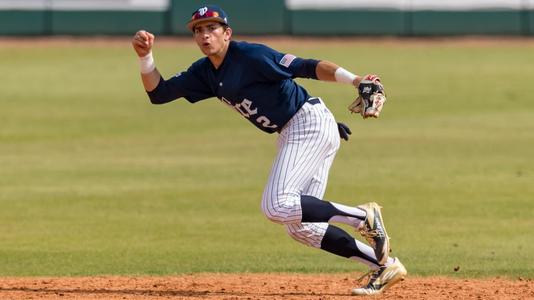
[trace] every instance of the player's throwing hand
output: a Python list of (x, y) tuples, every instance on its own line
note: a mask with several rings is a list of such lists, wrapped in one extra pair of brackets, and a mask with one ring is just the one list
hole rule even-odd
[(156, 88), (158, 84), (161, 77), (161, 74), (157, 71), (152, 53), (152, 49), (154, 44), (155, 36), (149, 32), (144, 30), (140, 30), (136, 32), (132, 40), (132, 45), (139, 59), (140, 68), (142, 81), (146, 91), (151, 91)]
[(134, 49), (139, 57), (144, 57), (151, 53), (152, 48), (154, 43), (155, 36), (149, 32), (148, 32), (144, 30), (139, 30), (134, 36), (132, 40), (132, 45)]

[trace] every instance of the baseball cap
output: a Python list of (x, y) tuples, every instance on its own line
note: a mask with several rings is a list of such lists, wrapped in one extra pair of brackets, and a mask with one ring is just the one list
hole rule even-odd
[(223, 24), (228, 26), (228, 17), (226, 13), (218, 6), (214, 5), (206, 5), (199, 8), (192, 13), (191, 20), (187, 24), (188, 29), (192, 31), (195, 25), (200, 22), (207, 21), (215, 21)]

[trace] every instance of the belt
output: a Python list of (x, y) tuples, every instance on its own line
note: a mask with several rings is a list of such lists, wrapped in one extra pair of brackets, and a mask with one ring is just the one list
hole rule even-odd
[(321, 102), (319, 98), (317, 97), (314, 97), (310, 98), (306, 101), (309, 103), (313, 105), (318, 104), (322, 103)]
[[(313, 105), (320, 104), (321, 102), (320, 98), (316, 97), (312, 97), (310, 98), (305, 102), (312, 104), (310, 105)], [(285, 126), (285, 125), (276, 129), (276, 130), (279, 134)]]

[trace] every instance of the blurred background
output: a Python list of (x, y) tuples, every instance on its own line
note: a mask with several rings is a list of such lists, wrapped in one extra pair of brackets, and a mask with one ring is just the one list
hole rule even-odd
[(229, 15), (231, 24), (236, 33), (242, 34), (313, 35), (384, 35), (407, 36), (450, 35), (475, 34), (528, 36), (534, 34), (534, 0), (380, 0), (370, 1), (348, 0), (231, 0), (209, 1), (183, 0), (0, 0), (0, 35), (129, 35), (142, 27), (157, 34), (176, 35), (188, 35), (184, 25), (193, 10), (203, 4), (214, 2), (223, 7)]

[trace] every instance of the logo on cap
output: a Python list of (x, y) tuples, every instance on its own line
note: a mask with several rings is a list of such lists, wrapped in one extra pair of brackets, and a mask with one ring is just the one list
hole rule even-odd
[(189, 22), (187, 23), (187, 27), (191, 30), (193, 30), (194, 25), (199, 22), (203, 20), (210, 20), (218, 22), (228, 26), (228, 21), (226, 13), (222, 9), (217, 6), (204, 6), (199, 8), (194, 11)]

